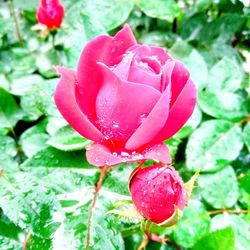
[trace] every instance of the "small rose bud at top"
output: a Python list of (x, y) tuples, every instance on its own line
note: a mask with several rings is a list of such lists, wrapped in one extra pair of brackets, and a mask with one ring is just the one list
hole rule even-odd
[(143, 168), (133, 171), (130, 177), (129, 189), (135, 206), (139, 213), (145, 218), (155, 223), (160, 224), (165, 222), (169, 219), (173, 217), (177, 209), (183, 210), (187, 202), (188, 198), (188, 194), (184, 188), (184, 184), (178, 173), (174, 168), (167, 165), (154, 165), (149, 167)]
[(41, 5), (37, 8), (36, 13), (37, 19), (39, 23), (45, 25), (50, 30), (58, 29), (61, 25), (64, 15), (64, 8), (62, 4), (61, 4), (59, 0), (41, 0)]

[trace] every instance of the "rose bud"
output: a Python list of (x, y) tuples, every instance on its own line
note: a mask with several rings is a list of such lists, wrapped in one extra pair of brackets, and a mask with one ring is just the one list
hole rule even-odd
[(61, 25), (64, 15), (64, 8), (62, 4), (61, 4), (59, 0), (41, 0), (41, 4), (38, 8), (36, 12), (37, 19), (39, 23), (44, 25), (50, 30), (58, 29)]
[(97, 166), (112, 165), (124, 162), (140, 161), (147, 159), (153, 159), (165, 163), (170, 163), (171, 161), (167, 147), (163, 141), (177, 133), (192, 114), (196, 103), (196, 89), (185, 66), (180, 62), (172, 58), (163, 48), (145, 45), (141, 45), (137, 43), (129, 26), (126, 26), (113, 37), (106, 35), (101, 35), (88, 42), (81, 54), (76, 71), (63, 67), (56, 67), (57, 72), (62, 76), (55, 92), (55, 102), (59, 110), (66, 120), (78, 133), (94, 142), (87, 150), (87, 158), (90, 164)]
[(133, 202), (138, 212), (145, 218), (155, 223), (163, 225), (167, 224), (170, 225), (176, 223), (176, 216), (179, 210), (183, 210), (187, 202), (189, 194), (184, 188), (184, 184), (178, 173), (174, 168), (167, 165), (154, 165), (149, 167), (143, 168), (138, 168), (133, 171), (130, 177), (129, 187)]

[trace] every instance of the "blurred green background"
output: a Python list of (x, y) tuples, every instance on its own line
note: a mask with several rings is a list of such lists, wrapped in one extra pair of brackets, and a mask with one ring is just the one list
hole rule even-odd
[[(188, 206), (184, 211), (184, 215), (177, 224), (169, 228), (153, 227), (154, 232), (168, 239), (167, 245), (150, 241), (146, 249), (245, 250), (250, 249), (250, 215), (248, 211), (250, 204), (250, 85), (249, 81), (250, 65), (250, 14), (249, 1), (227, 0), (178, 0), (61, 0), (66, 9), (62, 27), (55, 34), (51, 34), (44, 40), (33, 27), (37, 23), (35, 13), (40, 1), (16, 0), (13, 1), (0, 1), (0, 249), (71, 250), (85, 249), (89, 211), (93, 196), (94, 187), (100, 173), (98, 169), (89, 165), (86, 160), (84, 150), (89, 141), (82, 138), (68, 126), (57, 110), (53, 101), (53, 93), (58, 80), (56, 73), (52, 70), (52, 65), (64, 65), (75, 69), (80, 52), (86, 42), (95, 36), (104, 33), (115, 34), (125, 22), (130, 25), (140, 43), (150, 44), (165, 47), (172, 55), (185, 63), (199, 91), (198, 104), (192, 116), (182, 130), (166, 142), (170, 149), (174, 164), (186, 182), (198, 168), (203, 168)], [(137, 249), (142, 241), (142, 234), (139, 224), (128, 219), (106, 214), (112, 208), (114, 201), (128, 199), (127, 179), (131, 171), (136, 165), (125, 164), (113, 169), (107, 174), (94, 211), (91, 232), (90, 249), (112, 250), (117, 249)]]

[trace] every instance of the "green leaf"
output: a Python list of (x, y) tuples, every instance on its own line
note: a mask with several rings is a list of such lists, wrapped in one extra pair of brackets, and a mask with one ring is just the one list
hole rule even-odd
[(147, 15), (151, 17), (166, 20), (169, 22), (173, 22), (174, 18), (179, 16), (181, 14), (181, 10), (178, 6), (176, 2), (173, 0), (167, 0), (169, 1), (161, 0), (136, 0), (135, 2), (140, 9)]
[(174, 137), (182, 139), (183, 138), (187, 137), (190, 133), (194, 131), (194, 130), (201, 122), (202, 118), (202, 114), (201, 110), (197, 104), (194, 110), (192, 115), (191, 116), (182, 128)]
[(211, 22), (207, 22), (207, 24), (203, 26), (203, 28), (201, 32), (200, 33), (199, 38), (200, 42), (206, 45), (210, 44), (215, 43), (215, 39), (218, 42), (223, 43), (227, 42), (237, 31), (239, 31), (244, 22), (244, 18), (243, 15), (241, 15), (233, 13), (229, 13), (216, 18)]
[(3, 152), (8, 155), (12, 157), (14, 157), (15, 156), (17, 152), (16, 149), (16, 145), (14, 139), (8, 136), (5, 136), (0, 134), (0, 151)]
[(210, 121), (203, 122), (199, 128), (190, 136), (186, 149), (187, 166), (190, 170), (195, 171), (202, 167), (202, 171), (216, 171), (228, 165), (229, 162), (235, 160), (238, 156), (243, 146), (243, 142), (241, 129), (239, 125), (228, 121), (222, 120), (208, 120)]
[(182, 141), (181, 139), (172, 137), (173, 138), (170, 138), (167, 140), (165, 142), (169, 149), (170, 154), (172, 159), (174, 159), (176, 154), (178, 150), (178, 147)]
[(11, 78), (12, 83), (11, 86), (11, 93), (15, 95), (22, 96), (23, 96), (29, 93), (30, 90), (32, 89), (33, 85), (41, 84), (44, 80), (40, 75), (36, 74), (30, 74), (28, 75), (15, 77)]
[(61, 151), (51, 147), (48, 147), (40, 151), (24, 162), (21, 166), (24, 167), (47, 167), (66, 168), (88, 168), (89, 166), (86, 160), (84, 152), (67, 152)]
[(111, 191), (116, 192), (120, 194), (127, 195), (129, 195), (128, 184), (129, 177), (132, 171), (138, 164), (121, 164), (114, 168), (106, 174), (106, 177), (103, 183), (103, 187), (104, 187)]
[(243, 188), (249, 195), (250, 193), (250, 172), (248, 169), (248, 171), (240, 176), (239, 181), (239, 187)]
[(36, 60), (36, 65), (41, 75), (47, 78), (52, 78), (52, 77), (57, 75), (57, 74), (54, 69), (53, 71), (53, 66), (56, 65), (62, 64), (64, 60), (63, 60), (65, 56), (64, 55), (63, 53), (59, 53), (59, 51), (54, 50), (50, 50), (37, 55)]
[(22, 250), (22, 246), (21, 243), (14, 240), (12, 240), (8, 238), (0, 236), (0, 248), (3, 250)]
[(15, 100), (9, 93), (4, 90), (0, 88), (0, 128), (12, 128), (15, 126), (19, 119), (21, 119), (22, 115), (21, 111), (17, 104)]
[(191, 249), (196, 250), (226, 250), (224, 249), (231, 250), (235, 250), (234, 241), (234, 232), (232, 228), (230, 227), (226, 227), (226, 228), (212, 232), (207, 235), (197, 242), (193, 248)]
[[(197, 39), (197, 34), (198, 36), (199, 32), (203, 27), (203, 26), (206, 22), (207, 17), (206, 17), (205, 13), (197, 12), (199, 13), (194, 13), (193, 15), (189, 16), (185, 16), (182, 22), (180, 33), (183, 39), (187, 39), (188, 41)], [(205, 2), (209, 2), (206, 0), (205, 0)]]
[[(174, 44), (169, 51), (171, 55), (177, 59), (179, 59), (183, 62), (190, 72), (191, 78), (194, 82), (198, 89), (203, 89), (206, 85), (207, 80), (208, 72), (207, 66), (203, 57), (199, 52), (190, 45), (187, 43), (181, 40), (177, 40), (175, 44)], [(198, 68), (199, 70), (196, 69)]]
[(28, 129), (21, 135), (20, 139), (20, 143), (22, 147), (23, 152), (25, 153), (27, 157), (31, 157), (41, 150), (45, 148), (46, 146), (46, 142), (49, 138), (49, 134), (48, 136), (45, 132), (45, 129), (46, 121), (42, 121), (42, 122)]
[(83, 6), (82, 12), (91, 18), (91, 19), (96, 20), (101, 24), (102, 24), (106, 31), (109, 31), (119, 26), (120, 25), (125, 22), (133, 8), (134, 5), (132, 0), (97, 0), (94, 2), (91, 0), (85, 0)]
[(28, 241), (27, 248), (27, 250), (41, 250), (41, 245), (43, 250), (47, 249), (45, 250), (49, 249), (53, 249), (52, 241), (51, 239), (47, 239), (43, 238), (33, 235), (31, 235)]
[(235, 249), (240, 250), (245, 250), (249, 248), (250, 239), (249, 238), (249, 234), (250, 226), (249, 222), (248, 222), (239, 216), (237, 215), (224, 213), (226, 214), (216, 215), (212, 220), (211, 227), (211, 231), (216, 231), (214, 230), (222, 229), (228, 227), (232, 227), (234, 232), (235, 238)]
[(240, 120), (248, 115), (249, 115), (248, 106), (247, 108), (248, 103), (244, 98), (239, 95), (234, 93), (226, 92), (220, 91), (222, 92), (211, 93), (207, 92), (203, 92), (199, 93), (199, 98), (198, 100), (199, 104), (204, 112), (216, 118), (226, 119), (234, 121), (236, 121)]
[(248, 122), (244, 128), (243, 133), (243, 138), (246, 145), (250, 153), (250, 122)]
[(59, 129), (49, 140), (47, 143), (48, 144), (60, 150), (69, 151), (79, 150), (84, 149), (89, 143), (90, 145), (90, 141), (84, 138), (79, 134), (71, 127), (68, 125), (64, 127)]
[[(75, 201), (72, 206), (65, 207), (66, 217), (64, 224), (55, 235), (53, 243), (55, 249), (73, 249), (78, 250), (86, 248), (87, 236), (87, 231), (89, 216), (89, 210), (92, 203), (94, 189), (91, 187), (86, 187), (86, 188), (74, 193), (60, 195), (58, 198), (64, 204), (68, 201)], [(93, 212), (90, 234), (90, 249), (96, 250), (103, 249), (107, 249), (114, 250), (118, 249), (124, 250), (124, 244), (120, 233), (116, 229), (116, 223), (115, 216), (106, 214), (110, 209), (115, 201), (127, 199), (129, 197), (120, 195), (119, 194), (102, 189), (99, 193)]]
[[(7, 216), (3, 215), (1, 215), (0, 220), (0, 237), (5, 237), (18, 241), (18, 237), (22, 230), (12, 222), (11, 222)], [(0, 245), (1, 247), (1, 243)]]
[(68, 124), (64, 118), (63, 117), (59, 117), (49, 116), (48, 119), (48, 123), (46, 129), (47, 132), (51, 135), (52, 135), (56, 133), (56, 131), (65, 126)]
[(4, 178), (0, 178), (0, 206), (7, 217), (17, 225), (22, 228), (27, 229), (37, 235), (42, 237), (49, 238), (53, 235), (56, 230), (61, 223), (64, 217), (63, 211), (60, 211), (60, 205), (56, 199), (54, 194), (49, 190), (43, 187), (37, 187), (37, 185), (32, 178), (31, 178), (24, 173), (18, 173), (10, 178), (6, 177)]
[(237, 178), (233, 168), (229, 166), (216, 173), (210, 174), (201, 174), (198, 180), (198, 184), (201, 189), (201, 194), (203, 198), (207, 203), (213, 207), (218, 209), (229, 208), (235, 205), (237, 201), (238, 195), (238, 189)]
[(233, 92), (239, 89), (240, 87), (241, 82), (243, 78), (243, 73), (241, 67), (235, 61), (231, 60), (226, 57), (224, 57), (212, 67), (209, 73), (209, 76), (207, 80), (207, 90), (210, 92), (219, 92), (223, 91), (228, 92)]
[(43, 114), (55, 116), (60, 117), (59, 111), (57, 109), (53, 100), (53, 96), (54, 94), (55, 88), (58, 82), (58, 79), (54, 79), (46, 80), (39, 84), (33, 86), (29, 93), (29, 95), (33, 95), (33, 101), (32, 105), (35, 105)]
[(187, 207), (185, 208), (183, 216), (179, 221), (174, 228), (174, 232), (173, 236), (176, 243), (186, 248), (190, 248), (191, 247), (201, 238), (209, 232), (210, 224), (210, 218), (207, 213), (202, 203), (201, 203), (197, 200), (190, 200)]

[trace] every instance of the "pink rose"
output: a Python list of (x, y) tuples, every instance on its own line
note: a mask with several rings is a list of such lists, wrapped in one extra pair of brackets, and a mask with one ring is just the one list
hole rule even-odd
[(163, 48), (137, 44), (130, 27), (126, 26), (113, 37), (106, 35), (100, 35), (89, 42), (82, 51), (76, 71), (62, 67), (56, 68), (61, 77), (55, 93), (55, 101), (58, 109), (71, 126), (83, 136), (95, 142), (87, 149), (87, 158), (90, 164), (97, 166), (112, 165), (122, 162), (137, 161), (148, 159), (154, 159), (167, 164), (171, 161), (168, 150), (163, 141), (178, 132), (192, 114), (196, 101), (196, 89), (191, 79), (188, 71), (182, 63), (172, 58)]
[(64, 15), (64, 8), (62, 4), (61, 5), (59, 0), (41, 0), (41, 4), (38, 8), (36, 12), (36, 14), (38, 22), (46, 26), (49, 30), (58, 29), (61, 25)]
[(176, 208), (183, 210), (187, 202), (188, 198), (188, 194), (180, 177), (175, 169), (166, 165), (155, 165), (150, 167), (135, 169), (132, 173), (130, 179), (130, 192), (135, 206), (140, 214), (145, 218), (149, 220), (158, 224), (165, 222), (174, 216)]

